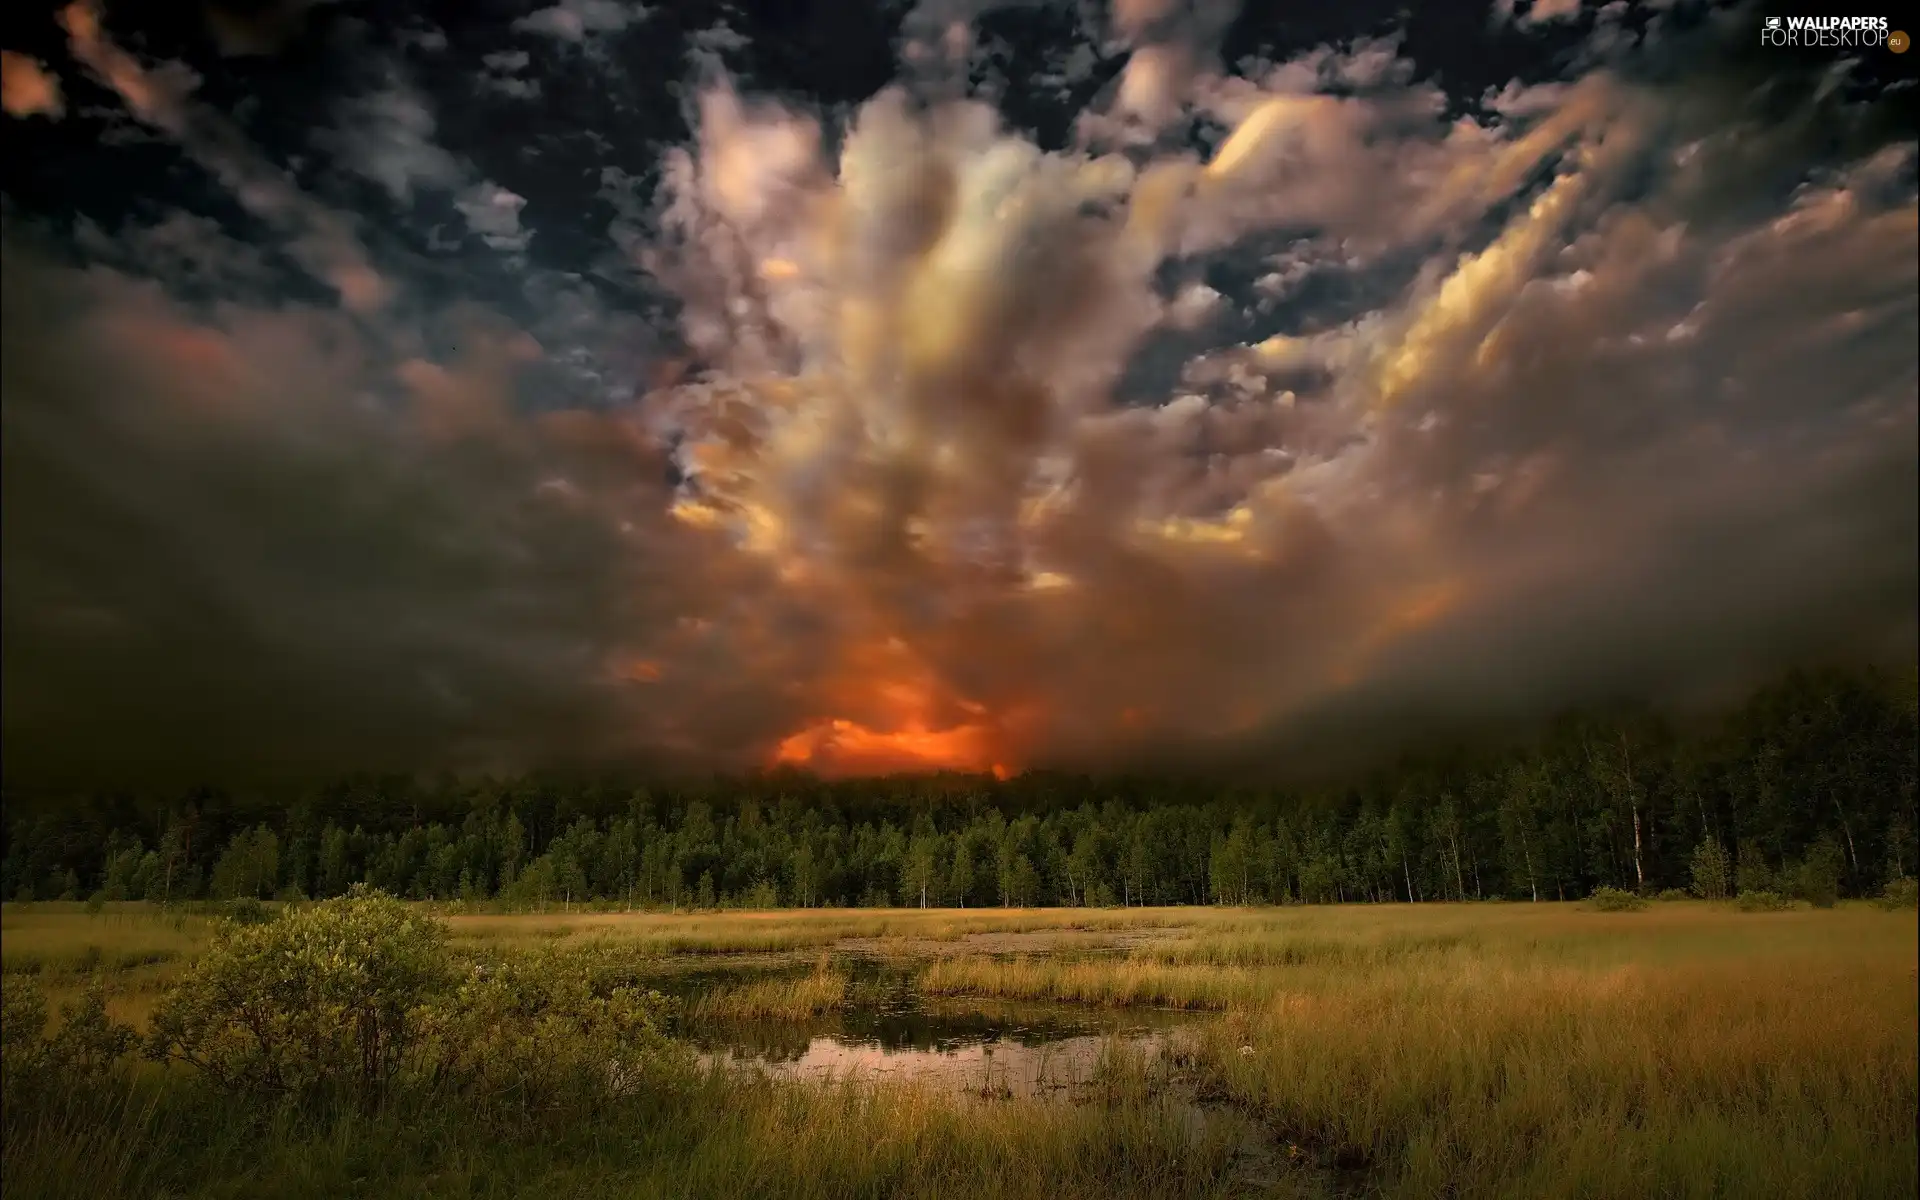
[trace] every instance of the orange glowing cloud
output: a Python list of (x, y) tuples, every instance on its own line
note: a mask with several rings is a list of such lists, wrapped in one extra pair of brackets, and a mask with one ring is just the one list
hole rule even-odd
[(936, 771), (989, 772), (1003, 779), (1010, 773), (1011, 754), (1004, 726), (978, 704), (957, 696), (898, 639), (889, 639), (860, 647), (849, 659), (847, 667), (818, 700), (822, 715), (779, 741), (772, 754), (772, 765), (800, 766), (829, 777)]
[(1352, 651), (1333, 670), (1333, 679), (1337, 686), (1350, 687), (1359, 682), (1367, 667), (1378, 654), (1397, 641), (1432, 626), (1457, 611), (1467, 594), (1461, 579), (1447, 578), (1414, 588), (1410, 593), (1397, 599), (1364, 634)]
[(780, 741), (774, 756), (775, 765), (803, 766), (825, 776), (879, 775), (937, 770), (988, 772), (1003, 780), (1010, 774), (1008, 766), (995, 760), (993, 729), (983, 723), (963, 724), (936, 730), (911, 720), (895, 730), (876, 730), (852, 721), (835, 718), (815, 724)]
[(0, 105), (8, 115), (18, 118), (36, 115), (57, 119), (64, 114), (64, 102), (58, 81), (41, 63), (31, 57), (8, 50), (0, 50)]

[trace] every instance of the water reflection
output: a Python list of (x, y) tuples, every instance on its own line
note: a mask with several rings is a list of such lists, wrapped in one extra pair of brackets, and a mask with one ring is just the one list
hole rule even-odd
[(1187, 1013), (1131, 1010), (1115, 1013), (1061, 1006), (1017, 1005), (963, 1001), (922, 1001), (898, 995), (882, 1006), (856, 1008), (813, 1022), (714, 1023), (685, 1031), (707, 1061), (757, 1067), (779, 1076), (804, 1079), (915, 1080), (960, 1092), (990, 1096), (1037, 1097), (1060, 1095), (1091, 1081), (1108, 1046), (1123, 1045), (1151, 1058), (1163, 1053), (1177, 1030), (1203, 1018)]

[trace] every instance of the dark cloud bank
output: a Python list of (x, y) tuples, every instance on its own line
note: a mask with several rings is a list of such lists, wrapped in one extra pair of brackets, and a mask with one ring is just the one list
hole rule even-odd
[[(1739, 10), (1687, 32), (1589, 22), (1562, 80), (1510, 86), (1466, 117), (1386, 42), (1356, 41), (1221, 73), (1217, 21), (1157, 23), (1144, 3), (1085, 43), (1135, 57), (1073, 117), (1071, 147), (1044, 153), (954, 82), (981, 59), (972, 6), (923, 6), (899, 46), (902, 83), (846, 114), (759, 95), (725, 70), (726, 29), (687, 68), (693, 139), (663, 152), (650, 183), (616, 167), (596, 172), (598, 215), (553, 236), (602, 246), (593, 272), (548, 265), (536, 210), (468, 158), (437, 145), (435, 116), (402, 57), (312, 112), (306, 175), (374, 189), (378, 205), (346, 209), (253, 142), (245, 121), (198, 95), (191, 71), (130, 53), (85, 6), (62, 14), (66, 60), (8, 56), (7, 123), (75, 121), (76, 87), (112, 97), (111, 128), (172, 148), (209, 186), (197, 213), (147, 204), (111, 228), (8, 202), (3, 274), (4, 748), (9, 777), (238, 777), (360, 768), (608, 763), (735, 769), (785, 760), (838, 771), (1172, 761), (1290, 762), (1614, 698), (1703, 703), (1796, 660), (1911, 658), (1919, 580), (1916, 152), (1901, 92), (1862, 100), (1827, 61), (1755, 62)], [(541, 61), (622, 78), (615, 7), (561, 5), (515, 24), (527, 54), (467, 64), (473, 89), (532, 104)], [(1094, 56), (1057, 47), (1062, 96)], [(440, 257), (395, 234), (427, 224)]]

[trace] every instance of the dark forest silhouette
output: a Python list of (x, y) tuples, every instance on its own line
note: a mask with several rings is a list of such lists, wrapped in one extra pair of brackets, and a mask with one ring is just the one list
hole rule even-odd
[(9, 796), (2, 884), (7, 898), (181, 900), (334, 896), (363, 881), (403, 897), (557, 907), (603, 900), (631, 906), (1068, 905), (1575, 899), (1603, 886), (1647, 893), (1674, 888), (1790, 891), (1811, 872), (1847, 895), (1869, 895), (1915, 871), (1916, 722), (1913, 677), (1824, 670), (1795, 673), (1759, 691), (1710, 729), (1681, 732), (1647, 713), (1569, 716), (1524, 749), (1411, 758), (1340, 786), (1285, 788), (1192, 779), (1102, 778), (1031, 772), (1007, 781), (956, 775), (825, 782), (795, 773), (670, 785), (547, 776), (477, 781), (353, 777), (310, 790), (297, 801), (207, 788), (171, 795)]

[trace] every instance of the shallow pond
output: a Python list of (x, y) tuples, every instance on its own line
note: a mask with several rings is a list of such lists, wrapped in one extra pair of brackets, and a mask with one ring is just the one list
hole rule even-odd
[[(921, 1083), (959, 1096), (987, 1100), (1021, 1099), (1072, 1100), (1093, 1095), (1104, 1055), (1120, 1047), (1150, 1064), (1218, 1018), (1217, 1014), (1147, 1008), (1116, 1009), (955, 997), (922, 997), (913, 990), (911, 970), (843, 957), (834, 966), (852, 977), (846, 1010), (806, 1021), (691, 1021), (676, 1031), (697, 1048), (703, 1062), (759, 1070), (777, 1077), (814, 1081), (896, 1081)], [(1223, 1195), (1266, 1195), (1287, 1176), (1301, 1196), (1342, 1193), (1333, 1174), (1282, 1157), (1273, 1139), (1259, 1126), (1231, 1108), (1198, 1102), (1178, 1086), (1156, 1093), (1195, 1138), (1226, 1139), (1234, 1152)], [(799, 974), (810, 968), (796, 964), (771, 971), (705, 970), (684, 973), (662, 987), (687, 1000), (712, 987), (738, 985), (759, 977)]]
[[(1033, 1099), (1066, 1101), (1088, 1096), (1104, 1055), (1117, 1044), (1151, 1062), (1216, 1015), (1153, 1009), (1106, 1010), (1069, 1006), (916, 997), (901, 993), (885, 1007), (861, 1007), (815, 1021), (705, 1024), (681, 1031), (700, 1050), (703, 1061), (757, 1069), (778, 1077), (816, 1081), (910, 1081), (979, 1100)], [(1289, 1173), (1300, 1195), (1338, 1195), (1339, 1189), (1306, 1175), (1302, 1164), (1287, 1165), (1264, 1130), (1229, 1108), (1201, 1105), (1177, 1089), (1160, 1096), (1194, 1138), (1226, 1139), (1234, 1153), (1224, 1195), (1266, 1195)]]
[(683, 1031), (707, 1061), (754, 1066), (778, 1076), (809, 1079), (912, 1080), (963, 1093), (999, 1098), (1066, 1096), (1092, 1080), (1107, 1048), (1122, 1045), (1151, 1059), (1164, 1052), (1179, 1031), (1211, 1018), (1199, 1014), (1153, 1010), (1110, 1011), (1062, 1005), (1041, 1005), (920, 997), (903, 990), (860, 995), (863, 1003), (831, 1016), (800, 1022), (718, 1022), (701, 1024)]

